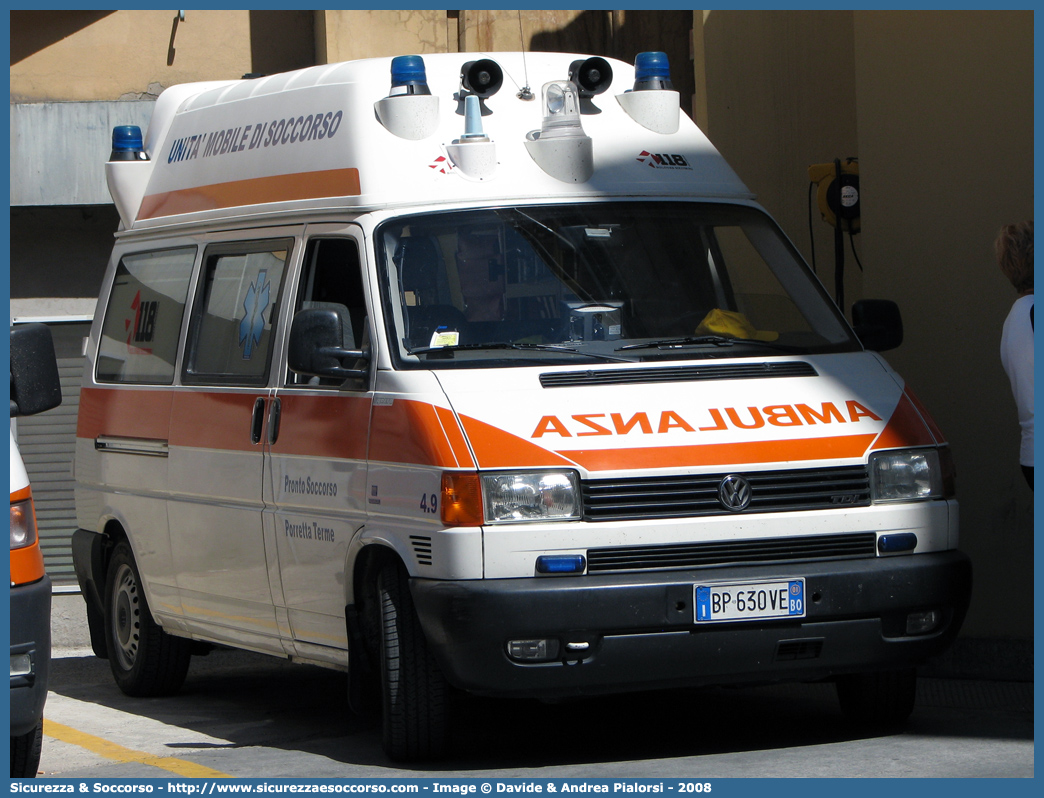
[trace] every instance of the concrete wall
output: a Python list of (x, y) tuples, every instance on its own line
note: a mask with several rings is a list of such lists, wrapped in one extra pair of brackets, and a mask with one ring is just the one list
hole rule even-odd
[(316, 64), (313, 11), (227, 11), (187, 10), (182, 22), (176, 10), (143, 10), (135, 11), (10, 11), (11, 37), (10, 91), (12, 103), (140, 99), (156, 96), (165, 87), (194, 80), (237, 79), (249, 72), (274, 73)]
[(104, 166), (111, 150), (111, 136), (115, 125), (138, 125), (144, 132), (152, 115), (154, 101), (126, 102), (61, 102), (14, 104), (10, 105), (10, 202), (11, 206), (92, 205), (112, 204), (105, 178)]
[[(963, 548), (975, 561), (975, 591), (964, 635), (1030, 639), (1033, 631), (1033, 497), (1018, 469), (1019, 436), (1014, 405), (998, 354), (1001, 326), (1015, 294), (995, 265), (991, 244), (1000, 225), (1033, 217), (1033, 12), (956, 11), (920, 12), (710, 12), (695, 12), (697, 84), (706, 96), (695, 108), (711, 138), (808, 257), (807, 165), (848, 156), (859, 157), (863, 229), (854, 242), (866, 272), (859, 273), (846, 240), (846, 305), (863, 296), (894, 299), (901, 305), (906, 329), (905, 344), (887, 356), (929, 408), (951, 442), (957, 463)], [(812, 210), (819, 274), (832, 291), (832, 231)]]
[(334, 10), (314, 12), (316, 16), (317, 63), (335, 63), (340, 61), (405, 54), (419, 54), (457, 51), (458, 37), (455, 12), (440, 10)]
[[(706, 93), (705, 132), (808, 259), (812, 260), (808, 218), (808, 166), (859, 155), (854, 82), (855, 69), (851, 12), (774, 11), (770, 12), (730, 11), (696, 12), (698, 67), (702, 67)], [(813, 232), (817, 269), (833, 295), (833, 229), (824, 224), (814, 209)], [(859, 272), (849, 254), (851, 265), (846, 274), (846, 295), (855, 300), (861, 295)]]
[(864, 209), (863, 234), (866, 294), (895, 298), (903, 308), (907, 342), (888, 358), (909, 380), (951, 440), (957, 463), (963, 547), (974, 559), (976, 588), (966, 628), (969, 634), (1032, 636), (1033, 558), (1032, 496), (1018, 469), (1019, 436), (1014, 403), (998, 355), (1001, 326), (1016, 293), (996, 267), (991, 243), (1002, 224), (1033, 218), (1033, 12), (950, 12), (854, 13), (855, 70)]

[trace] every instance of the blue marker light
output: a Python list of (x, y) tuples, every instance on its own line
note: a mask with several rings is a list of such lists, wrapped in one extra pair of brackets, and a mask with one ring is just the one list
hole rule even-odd
[(408, 55), (394, 57), (391, 62), (391, 95), (430, 95), (431, 93), (426, 81), (426, 71), (423, 59), (418, 55)]
[(638, 53), (635, 59), (635, 76), (634, 91), (649, 90), (674, 90), (670, 78), (670, 73), (667, 53), (656, 51)]
[(878, 539), (878, 549), (881, 554), (904, 552), (905, 551), (913, 551), (916, 547), (918, 542), (917, 537), (914, 533), (895, 533), (883, 535)]
[(582, 573), (587, 565), (584, 555), (543, 555), (537, 558), (536, 569), (538, 573), (545, 574), (578, 573)]

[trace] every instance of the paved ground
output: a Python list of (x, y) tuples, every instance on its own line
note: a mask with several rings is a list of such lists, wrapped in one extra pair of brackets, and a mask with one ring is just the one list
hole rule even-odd
[(1033, 777), (1034, 771), (1032, 682), (920, 678), (917, 708), (907, 727), (899, 733), (874, 735), (849, 726), (839, 714), (832, 684), (676, 691), (554, 704), (467, 699), (459, 703), (454, 754), (439, 765), (405, 769), (387, 760), (380, 749), (379, 730), (348, 712), (344, 674), (225, 649), (194, 659), (186, 685), (177, 697), (147, 700), (127, 698), (115, 687), (106, 662), (94, 658), (73, 619), (70, 630), (57, 632), (41, 775), (60, 778), (285, 777), (655, 778), (796, 777)]

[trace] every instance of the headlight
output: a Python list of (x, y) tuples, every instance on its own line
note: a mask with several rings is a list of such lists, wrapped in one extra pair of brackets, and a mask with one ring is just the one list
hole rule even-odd
[(581, 516), (577, 473), (569, 471), (556, 472), (542, 471), (534, 472), (482, 474), (482, 490), (486, 523), (502, 523), (526, 521), (578, 520)]
[(953, 491), (952, 463), (948, 448), (940, 449), (920, 449), (885, 451), (872, 454), (869, 461), (873, 502), (917, 501), (940, 498), (952, 495)]
[(36, 541), (37, 537), (32, 499), (11, 503), (10, 546), (11, 550), (23, 548), (30, 546)]

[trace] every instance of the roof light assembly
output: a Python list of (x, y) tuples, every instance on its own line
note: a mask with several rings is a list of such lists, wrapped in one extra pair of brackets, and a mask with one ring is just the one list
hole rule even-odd
[(408, 140), (422, 140), (433, 134), (438, 124), (438, 97), (431, 94), (427, 81), (425, 65), (422, 57), (418, 55), (393, 57), (390, 70), (391, 76), (389, 95), (375, 103), (375, 112), (381, 124), (395, 136)]
[(124, 228), (130, 227), (134, 220), (140, 207), (153, 168), (153, 164), (144, 145), (141, 128), (136, 125), (117, 125), (112, 130), (112, 147), (109, 161), (105, 164), (106, 182)]
[(584, 132), (581, 121), (579, 91), (573, 81), (549, 81), (542, 88), (544, 114), (541, 129), (527, 134), (526, 146), (530, 155), (542, 170), (556, 179), (569, 183), (584, 183), (593, 175), (594, 168), (592, 139)]
[(670, 77), (669, 64), (666, 53), (654, 51), (639, 53), (635, 59), (635, 80), (632, 91), (617, 95), (617, 99), (627, 114), (635, 121), (651, 131), (668, 135), (677, 132), (680, 126), (680, 94), (674, 90)]

